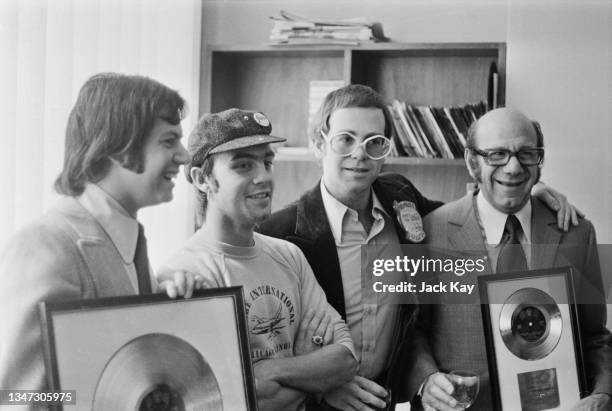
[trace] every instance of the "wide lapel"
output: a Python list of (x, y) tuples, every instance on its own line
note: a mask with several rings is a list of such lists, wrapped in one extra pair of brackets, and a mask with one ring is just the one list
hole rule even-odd
[(342, 279), (337, 250), (324, 207), (319, 183), (311, 190), (301, 197), (297, 204), (297, 212), (295, 236), (287, 239), (300, 247), (310, 264), (319, 283), (324, 290), (330, 304), (340, 313), (342, 317), (346, 319), (346, 313)]
[(88, 277), (93, 287), (83, 286), (84, 298), (97, 298), (110, 296), (133, 295), (136, 291), (129, 280), (122, 258), (120, 254), (106, 233), (96, 220), (75, 199), (69, 198), (62, 206), (62, 213), (77, 234), (77, 245), (85, 263), (88, 267)]
[(486, 253), (486, 248), (478, 220), (473, 207), (473, 194), (471, 193), (459, 200), (457, 211), (448, 217), (448, 240), (452, 249), (457, 250), (462, 250), (482, 252)]
[[(458, 251), (463, 255), (468, 255), (474, 258), (486, 258), (485, 270), (481, 272), (475, 271), (460, 278), (461, 284), (475, 286), (475, 290), (478, 290), (478, 282), (477, 278), (482, 275), (490, 274), (492, 271), (489, 261), (488, 254), (478, 219), (474, 207), (474, 193), (470, 193), (459, 200), (457, 211), (448, 217), (448, 240), (450, 250)], [(476, 293), (470, 297), (475, 301), (479, 300), (478, 293)]]
[(531, 233), (532, 241), (532, 246), (531, 269), (543, 269), (552, 267), (554, 263), (560, 241), (562, 236), (562, 232), (557, 226), (557, 221), (556, 214), (551, 211), (538, 199), (532, 197)]

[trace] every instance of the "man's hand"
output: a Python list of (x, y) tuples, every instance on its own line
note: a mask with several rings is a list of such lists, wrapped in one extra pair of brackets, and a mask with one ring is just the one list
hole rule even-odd
[(548, 205), (549, 208), (557, 212), (558, 228), (568, 232), (570, 221), (574, 226), (578, 225), (578, 216), (584, 217), (584, 214), (574, 206), (569, 203), (566, 196), (553, 189), (540, 181), (531, 189), (531, 195), (538, 198)]
[(572, 409), (574, 411), (607, 411), (612, 410), (612, 398), (610, 395), (603, 393), (598, 393), (586, 397), (579, 401)]
[(158, 278), (160, 292), (165, 291), (170, 298), (176, 298), (177, 296), (181, 296), (187, 299), (191, 297), (194, 290), (198, 290), (203, 288), (204, 280), (203, 276), (189, 272), (183, 271), (176, 271), (173, 275)]
[(460, 411), (462, 408), (457, 407), (457, 401), (450, 395), (454, 392), (454, 388), (449, 378), (444, 373), (437, 372), (427, 377), (424, 384), (421, 396), (422, 407), (427, 411), (433, 408), (434, 409), (440, 411)]
[(323, 397), (328, 404), (336, 408), (343, 410), (373, 411), (379, 408), (384, 408), (386, 405), (387, 391), (382, 387), (376, 383), (366, 378), (359, 376), (355, 376), (353, 380), (333, 390), (324, 393)]
[[(312, 310), (308, 310), (305, 314), (300, 324), (294, 346), (294, 354), (295, 356), (307, 354), (325, 345), (327, 345), (333, 342), (334, 325), (331, 320), (331, 316), (325, 312), (316, 312)], [(321, 344), (318, 345), (314, 343), (313, 338), (315, 336), (321, 337)]]

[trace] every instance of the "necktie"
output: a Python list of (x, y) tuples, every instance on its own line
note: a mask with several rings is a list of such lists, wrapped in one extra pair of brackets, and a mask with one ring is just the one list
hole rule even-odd
[(511, 272), (516, 271), (524, 271), (528, 269), (526, 256), (522, 247), (519, 241), (519, 236), (522, 230), (519, 220), (513, 215), (508, 215), (500, 245), (500, 250), (497, 262), (497, 273)]
[(138, 236), (134, 260), (135, 269), (136, 269), (139, 290), (139, 294), (151, 294), (152, 292), (149, 270), (149, 265), (146, 240), (142, 224), (138, 223)]

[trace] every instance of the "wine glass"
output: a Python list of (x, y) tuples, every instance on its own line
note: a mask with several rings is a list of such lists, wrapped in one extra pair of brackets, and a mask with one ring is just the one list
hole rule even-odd
[(479, 390), (480, 379), (478, 375), (472, 372), (466, 371), (450, 371), (449, 378), (453, 385), (454, 389), (452, 395), (457, 402), (459, 407), (464, 410), (468, 408), (472, 405), (478, 394)]

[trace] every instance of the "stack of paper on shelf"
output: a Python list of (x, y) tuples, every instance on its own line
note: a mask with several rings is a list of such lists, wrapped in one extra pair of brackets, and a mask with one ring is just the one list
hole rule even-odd
[(272, 45), (312, 45), (325, 44), (358, 45), (362, 42), (373, 42), (390, 41), (384, 36), (382, 25), (376, 22), (369, 22), (364, 18), (336, 20), (325, 20), (311, 19), (281, 10), (279, 16), (269, 17), (275, 22), (269, 38)]

